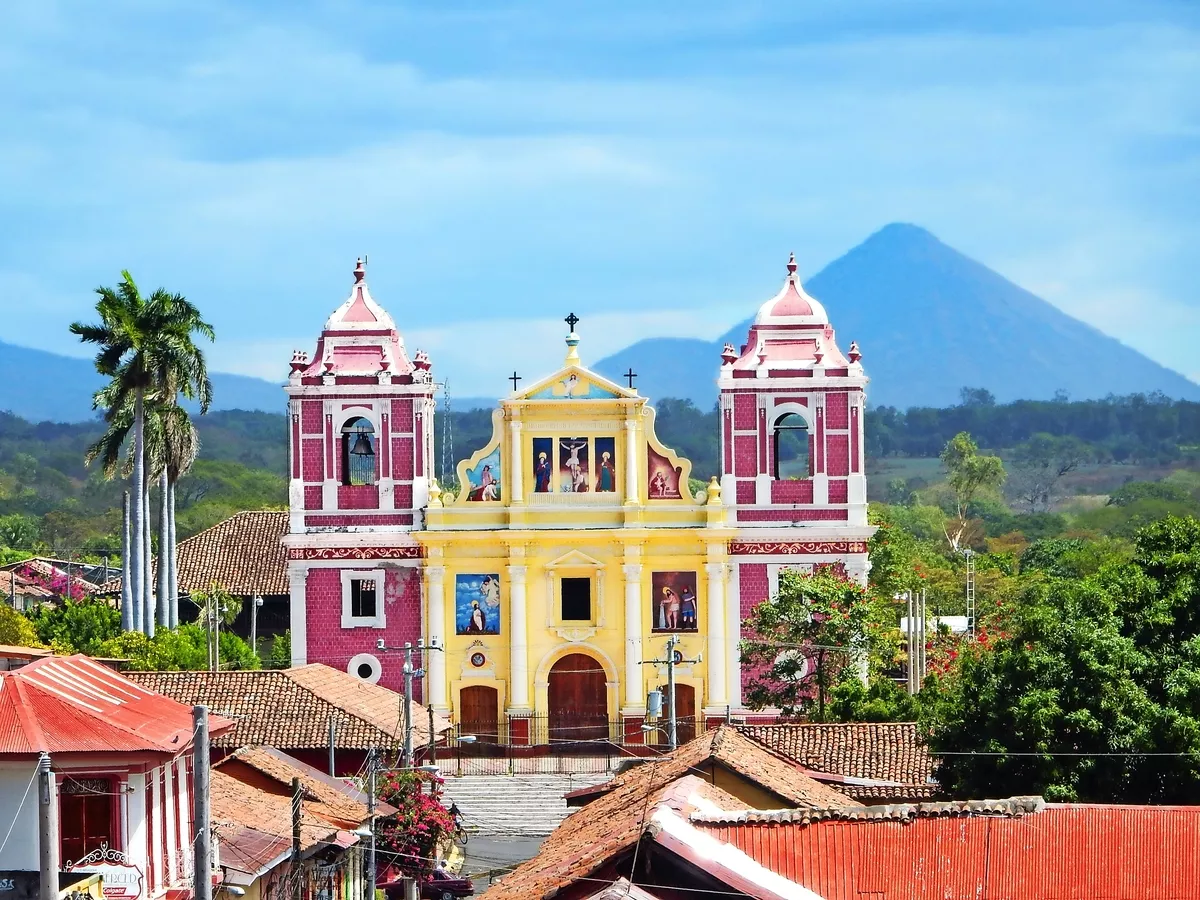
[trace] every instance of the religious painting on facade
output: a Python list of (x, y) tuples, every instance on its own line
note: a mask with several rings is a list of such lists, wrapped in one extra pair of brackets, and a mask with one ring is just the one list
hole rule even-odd
[(587, 438), (559, 438), (559, 488), (561, 492), (581, 493), (589, 491), (589, 467), (588, 442)]
[(467, 499), (471, 501), (495, 501), (500, 499), (501, 493), (501, 482), (500, 452), (497, 448), (490, 453), (477, 463), (475, 467), (467, 470), (467, 477), (469, 482)]
[(534, 491), (538, 493), (552, 493), (553, 450), (553, 439), (548, 437), (533, 438), (532, 444), (533, 454), (532, 453), (533, 467)]
[(498, 574), (457, 574), (455, 589), (456, 629), (457, 635), (500, 634), (500, 580)]
[(600, 437), (595, 439), (594, 448), (596, 463), (595, 490), (599, 492), (616, 492), (616, 468), (615, 437)]
[(697, 572), (686, 572), (652, 572), (652, 630), (661, 632), (692, 631), (698, 630)]
[(653, 499), (681, 499), (680, 486), (681, 471), (672, 465), (666, 457), (658, 453), (651, 447), (647, 447), (648, 498)]

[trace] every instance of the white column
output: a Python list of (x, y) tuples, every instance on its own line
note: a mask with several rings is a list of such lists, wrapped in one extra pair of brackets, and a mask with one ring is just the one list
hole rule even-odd
[(307, 629), (306, 582), (308, 567), (303, 563), (292, 562), (289, 566), (289, 574), (291, 653), (291, 665), (295, 667), (307, 664)]
[(742, 705), (741, 675), (739, 646), (741, 633), (740, 605), (740, 579), (736, 563), (730, 563), (729, 589), (727, 593), (725, 635), (726, 639), (725, 652), (727, 685), (727, 702), (739, 710)]
[(179, 829), (177, 796), (174, 775), (174, 762), (168, 762), (163, 766), (164, 788), (164, 818), (167, 856), (166, 867), (162, 880), (162, 885), (172, 885), (178, 882), (180, 873), (177, 850), (180, 842), (179, 837), (181, 833)]
[(509, 481), (511, 493), (509, 497), (510, 504), (517, 503), (523, 503), (523, 471), (521, 429), (521, 421), (513, 419), (509, 421), (510, 438)]
[(528, 662), (528, 644), (526, 614), (526, 580), (527, 568), (522, 565), (508, 565), (507, 572), (509, 583), (510, 629), (510, 683), (509, 688), (510, 708), (521, 710), (530, 709)]
[(639, 460), (637, 450), (636, 427), (636, 420), (629, 418), (624, 423), (626, 442), (624, 468), (625, 466), (625, 503), (636, 503), (639, 498), (638, 480)]
[(728, 701), (726, 667), (726, 564), (717, 562), (706, 564), (708, 607), (707, 621), (708, 637), (708, 707), (724, 706)]
[(644, 709), (645, 697), (643, 690), (642, 655), (642, 632), (643, 610), (641, 583), (642, 564), (627, 564), (622, 567), (625, 580), (625, 691), (624, 706), (629, 709)]
[[(446, 648), (445, 629), (445, 615), (444, 566), (425, 566), (427, 604), (426, 617), (428, 638), (431, 645)], [(429, 693), (428, 702), (437, 709), (444, 710), (449, 709), (446, 673), (446, 652), (435, 652), (427, 654), (428, 687)]]

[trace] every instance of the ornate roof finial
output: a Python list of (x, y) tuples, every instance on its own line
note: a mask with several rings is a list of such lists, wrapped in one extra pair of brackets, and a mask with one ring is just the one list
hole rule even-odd
[(787, 264), (787, 269), (790, 275), (794, 275), (797, 271), (798, 267), (795, 259), (794, 252), (789, 254), (789, 260)]
[(365, 278), (365, 266), (363, 258), (359, 257), (356, 261), (356, 266), (354, 270), (354, 284), (361, 284)]
[(722, 360), (725, 365), (731, 365), (737, 360), (738, 356), (731, 343), (725, 342), (721, 356)]
[(856, 341), (852, 341), (847, 355), (851, 363), (857, 363), (861, 358), (862, 354)]
[(575, 331), (575, 325), (581, 320), (572, 312), (563, 320), (568, 324), (570, 331), (565, 340), (568, 348), (566, 359), (566, 365), (580, 365), (580, 358), (578, 352), (579, 337)]

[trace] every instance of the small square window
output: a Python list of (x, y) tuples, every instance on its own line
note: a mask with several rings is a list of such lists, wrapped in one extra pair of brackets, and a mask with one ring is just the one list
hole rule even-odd
[(356, 618), (375, 618), (377, 614), (376, 583), (374, 579), (351, 579), (351, 617)]
[(561, 581), (561, 617), (563, 621), (590, 621), (592, 617), (591, 604), (591, 579), (586, 577), (563, 577)]
[(385, 575), (384, 570), (376, 569), (370, 570), (353, 569), (341, 571), (341, 627), (346, 629), (367, 627), (372, 628), (386, 628), (384, 599)]

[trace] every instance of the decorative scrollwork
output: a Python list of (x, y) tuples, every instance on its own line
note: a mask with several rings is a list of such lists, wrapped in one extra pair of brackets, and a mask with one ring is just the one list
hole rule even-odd
[(303, 547), (294, 547), (289, 549), (289, 559), (298, 560), (366, 560), (389, 559), (421, 559), (423, 554), (421, 547), (323, 547), (319, 548)]
[(868, 553), (868, 545), (866, 541), (802, 541), (780, 542), (736, 542), (730, 542), (729, 552), (733, 555), (818, 554), (827, 554)]

